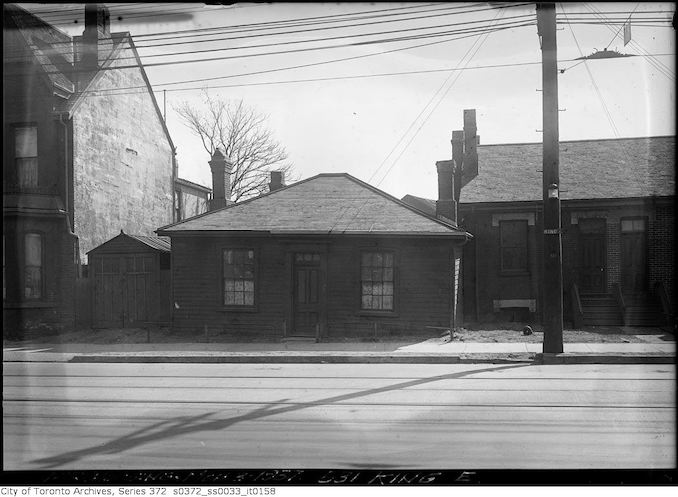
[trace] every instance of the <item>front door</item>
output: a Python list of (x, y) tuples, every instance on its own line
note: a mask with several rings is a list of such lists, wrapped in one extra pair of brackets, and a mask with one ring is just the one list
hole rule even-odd
[(321, 279), (320, 254), (312, 252), (294, 253), (293, 309), (292, 336), (316, 336), (317, 327), (320, 323), (321, 305)]
[(646, 238), (645, 219), (638, 218), (636, 219), (622, 219), (621, 224), (621, 281), (622, 291), (624, 294), (641, 293), (647, 291), (647, 247)]
[(606, 221), (603, 219), (579, 219), (579, 251), (580, 255), (579, 262), (579, 282), (580, 292), (586, 294), (601, 293), (605, 293), (606, 289)]

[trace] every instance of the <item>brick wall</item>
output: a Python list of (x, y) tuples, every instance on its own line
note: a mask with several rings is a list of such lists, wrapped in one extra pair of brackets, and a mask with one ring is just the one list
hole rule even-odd
[(671, 302), (675, 301), (675, 283), (674, 279), (675, 273), (675, 218), (673, 206), (663, 206), (657, 208), (653, 216), (650, 217), (648, 231), (649, 257), (649, 277), (651, 286), (658, 282), (663, 283), (669, 296)]
[[(173, 325), (175, 329), (192, 331), (200, 335), (206, 326), (209, 333), (221, 333), (241, 338), (256, 337), (279, 339), (283, 337), (283, 322), (290, 328), (292, 257), (294, 251), (320, 251), (324, 258), (326, 314), (322, 333), (324, 337), (336, 338), (350, 335), (372, 337), (377, 323), (377, 332), (380, 336), (414, 332), (435, 336), (440, 332), (427, 326), (447, 327), (450, 321), (450, 264), (452, 247), (449, 241), (411, 240), (342, 239), (330, 241), (326, 239), (308, 240), (318, 245), (303, 246), (298, 239), (263, 238), (243, 239), (206, 237), (189, 239), (182, 237), (173, 237), (172, 245), (173, 300), (176, 304), (173, 313)], [(379, 315), (361, 312), (359, 276), (360, 250), (365, 248), (391, 250), (395, 251), (397, 268), (396, 312), (391, 315)], [(257, 256), (257, 306), (253, 311), (236, 311), (225, 309), (222, 303), (221, 254), (224, 247), (254, 248)]]
[[(110, 93), (102, 92), (88, 94), (75, 112), (73, 119), (74, 147), (75, 211), (74, 228), (80, 239), (80, 254), (84, 264), (86, 260), (86, 252), (117, 235), (122, 229), (131, 234), (152, 235), (155, 229), (172, 221), (173, 171), (173, 154), (156, 107), (148, 92)], [(103, 71), (89, 89), (94, 90), (145, 86), (145, 81), (139, 68)], [(120, 58), (132, 57), (132, 49), (120, 51)], [(122, 59), (112, 65), (129, 65), (130, 59)]]

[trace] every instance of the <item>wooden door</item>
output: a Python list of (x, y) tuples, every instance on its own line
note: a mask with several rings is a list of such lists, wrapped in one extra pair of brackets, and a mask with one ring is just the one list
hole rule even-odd
[(122, 327), (124, 314), (123, 307), (121, 277), (120, 256), (97, 256), (92, 266), (94, 281), (94, 325), (97, 327)]
[(153, 285), (154, 271), (154, 259), (152, 255), (135, 254), (126, 256), (116, 255), (105, 255), (97, 256), (94, 265), (94, 326), (99, 327), (111, 328), (118, 327), (134, 327), (151, 320), (154, 309), (153, 305), (155, 301)]
[(133, 255), (125, 257), (126, 261), (126, 269), (123, 275), (124, 317), (124, 326), (131, 327), (150, 321), (153, 310), (153, 290), (154, 258), (150, 255)]
[(647, 292), (647, 245), (644, 219), (624, 219), (621, 223), (621, 234), (620, 238), (621, 248), (621, 280), (622, 292), (626, 294), (639, 293)]
[(580, 262), (579, 267), (579, 282), (580, 292), (585, 294), (600, 293), (606, 293), (606, 274), (607, 270), (606, 263), (606, 246), (605, 231), (606, 225), (604, 219), (579, 219), (579, 226), (580, 234), (579, 243)]
[(320, 323), (321, 306), (321, 286), (320, 253), (296, 253), (294, 257), (293, 306), (293, 317), (292, 336), (316, 336), (316, 327)]

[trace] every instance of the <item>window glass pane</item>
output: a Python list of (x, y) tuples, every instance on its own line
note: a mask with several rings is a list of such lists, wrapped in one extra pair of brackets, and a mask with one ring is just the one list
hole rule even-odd
[(17, 159), (17, 173), (19, 185), (23, 187), (38, 187), (38, 162), (37, 158), (23, 158), (21, 159)]
[(383, 299), (383, 309), (386, 310), (393, 310), (393, 296), (384, 296)]
[(633, 220), (633, 225), (634, 231), (644, 231), (645, 229), (645, 220), (643, 219), (635, 219), (637, 220)]
[(25, 269), (25, 296), (28, 298), (41, 298), (41, 288), (42, 284), (41, 279), (41, 267), (28, 267), (28, 265)]
[(15, 158), (37, 157), (37, 127), (31, 126), (33, 127), (27, 127), (15, 128)]
[(255, 275), (254, 266), (254, 250), (248, 249), (228, 249), (223, 252), (224, 303), (227, 305), (254, 305), (254, 288), (255, 284), (254, 279)]
[(628, 219), (625, 219), (621, 221), (621, 230), (624, 231), (632, 231), (633, 225), (633, 221)]
[(25, 239), (26, 241), (25, 245), (26, 255), (25, 261), (26, 265), (31, 266), (42, 266), (42, 244), (41, 235), (37, 234), (27, 234)]
[(362, 298), (362, 308), (365, 309), (371, 309), (371, 305), (372, 299), (371, 295), (363, 295)]
[(394, 272), (393, 268), (394, 260), (393, 254), (388, 252), (363, 252), (361, 255), (361, 304), (363, 309), (376, 310), (393, 310), (394, 276)]

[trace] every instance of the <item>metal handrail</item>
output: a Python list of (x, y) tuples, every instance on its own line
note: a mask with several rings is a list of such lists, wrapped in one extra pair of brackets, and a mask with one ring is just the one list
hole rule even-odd
[(625, 327), (626, 323), (626, 307), (620, 284), (619, 283), (615, 283), (612, 288), (614, 297), (621, 312), (622, 316), (622, 322)]
[(583, 325), (583, 310), (581, 302), (578, 288), (576, 283), (572, 283), (570, 291), (571, 291), (571, 303), (573, 324), (575, 328), (581, 328)]

